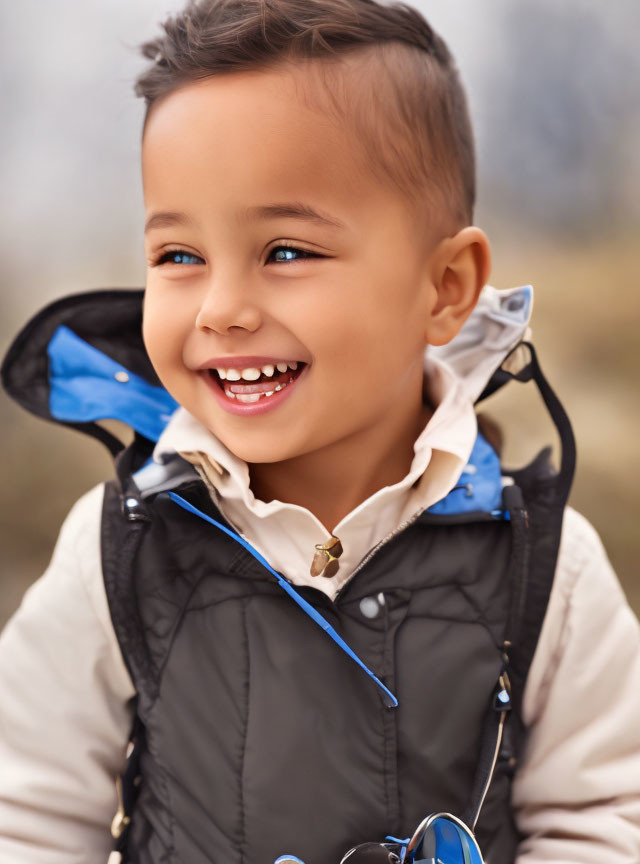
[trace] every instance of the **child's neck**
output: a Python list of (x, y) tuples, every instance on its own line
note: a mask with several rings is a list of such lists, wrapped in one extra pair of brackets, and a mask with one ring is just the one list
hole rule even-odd
[(266, 502), (277, 500), (305, 507), (331, 532), (346, 515), (381, 488), (397, 483), (408, 473), (414, 456), (414, 442), (425, 426), (433, 412), (429, 406), (419, 403), (414, 411), (404, 418), (390, 412), (384, 423), (379, 423), (369, 430), (336, 442), (324, 448), (276, 463), (253, 463), (249, 465), (251, 488), (256, 498)]

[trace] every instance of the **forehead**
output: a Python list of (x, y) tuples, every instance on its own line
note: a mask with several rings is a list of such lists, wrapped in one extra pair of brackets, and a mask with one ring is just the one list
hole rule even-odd
[(270, 200), (309, 199), (330, 212), (339, 209), (346, 216), (351, 210), (370, 207), (384, 192), (366, 169), (366, 162), (352, 132), (330, 111), (323, 110), (322, 101), (311, 98), (324, 79), (310, 68), (286, 68), (228, 73), (188, 84), (160, 99), (150, 112), (142, 146), (143, 186), (147, 208), (177, 209), (215, 206), (232, 208), (239, 201), (245, 206)]

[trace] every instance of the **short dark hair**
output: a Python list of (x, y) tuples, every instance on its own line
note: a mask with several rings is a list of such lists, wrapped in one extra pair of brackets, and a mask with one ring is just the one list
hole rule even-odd
[(475, 198), (475, 160), (473, 136), (465, 93), (448, 46), (417, 10), (404, 3), (384, 4), (375, 0), (190, 0), (183, 10), (162, 22), (164, 34), (140, 45), (140, 52), (153, 63), (135, 80), (135, 93), (146, 100), (145, 124), (156, 101), (187, 83), (225, 73), (260, 68), (272, 68), (280, 63), (322, 60), (323, 72), (344, 71), (346, 59), (356, 57), (356, 91), (343, 86), (322, 88), (340, 120), (354, 129), (367, 157), (366, 167), (384, 181), (391, 181), (414, 205), (424, 208), (435, 192), (440, 206), (459, 225), (472, 223)]

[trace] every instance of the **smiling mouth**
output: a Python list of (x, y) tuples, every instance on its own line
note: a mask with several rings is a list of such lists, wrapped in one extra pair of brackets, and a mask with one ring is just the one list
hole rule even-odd
[(279, 365), (286, 365), (286, 372), (272, 366), (273, 374), (261, 370), (259, 377), (254, 380), (246, 380), (238, 374), (239, 380), (229, 380), (229, 373), (234, 370), (224, 370), (210, 369), (206, 371), (228, 399), (243, 404), (248, 404), (267, 401), (282, 391), (295, 381), (306, 367), (307, 363), (299, 362)]

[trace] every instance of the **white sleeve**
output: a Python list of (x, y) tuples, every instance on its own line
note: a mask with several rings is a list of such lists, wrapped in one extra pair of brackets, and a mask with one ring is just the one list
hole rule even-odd
[(640, 860), (640, 628), (593, 527), (581, 516), (569, 508), (566, 513), (555, 583), (524, 694), (523, 719), (529, 731), (523, 761), (514, 779), (513, 800), (516, 824), (524, 838), (519, 847), (516, 864), (638, 864)]
[(63, 523), (48, 570), (26, 591), (20, 607), (7, 624), (0, 637), (0, 864), (100, 864), (107, 861), (111, 845), (110, 822), (116, 809), (115, 776), (123, 770), (128, 736), (132, 724), (134, 688), (122, 659), (111, 624), (102, 575), (100, 553), (100, 524), (104, 487), (102, 483), (78, 499)]

